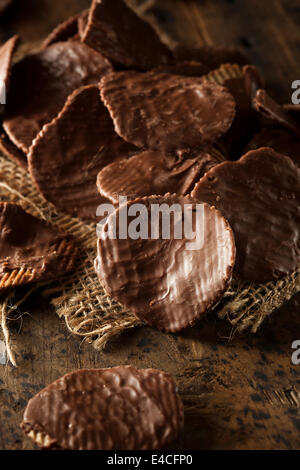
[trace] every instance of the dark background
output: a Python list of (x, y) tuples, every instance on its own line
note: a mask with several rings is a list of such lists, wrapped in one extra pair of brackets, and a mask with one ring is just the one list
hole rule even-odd
[[(0, 365), (0, 449), (32, 449), (32, 443), (23, 436), (19, 428), (23, 410), (29, 398), (43, 387), (65, 373), (77, 368), (110, 366), (130, 363), (140, 367), (156, 367), (170, 372), (177, 382), (185, 404), (186, 414), (185, 429), (176, 444), (177, 448), (222, 449), (300, 449), (300, 367), (291, 364), (292, 342), (300, 337), (299, 296), (270, 318), (256, 336), (233, 334), (230, 326), (211, 317), (197, 327), (177, 336), (165, 335), (145, 327), (123, 336), (104, 352), (98, 353), (78, 338), (70, 336), (62, 320), (58, 319), (46, 300), (37, 295), (22, 308), (21, 317), (10, 322), (19, 365), (18, 369)], [(255, 65), (259, 67), (274, 95), (282, 102), (290, 102), (292, 81), (300, 78), (300, 0), (147, 0), (143, 1), (131, 0), (132, 5), (140, 7), (150, 21), (157, 21), (161, 31), (173, 41), (193, 45), (199, 43), (233, 45), (241, 47)], [(34, 49), (59, 21), (89, 6), (89, 0), (17, 0), (0, 20), (0, 42), (18, 32), (24, 41), (20, 53)]]

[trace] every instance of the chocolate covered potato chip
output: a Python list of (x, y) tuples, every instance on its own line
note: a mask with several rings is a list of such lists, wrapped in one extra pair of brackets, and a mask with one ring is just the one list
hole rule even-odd
[(188, 77), (159, 73), (118, 72), (110, 74), (101, 81), (101, 96), (114, 122), (116, 132), (126, 140), (139, 147), (145, 147), (154, 150), (163, 150), (167, 151), (198, 147), (208, 143), (212, 143), (223, 135), (230, 127), (234, 119), (236, 104), (231, 94), (224, 88), (216, 84), (194, 77)]
[(46, 38), (43, 43), (42, 47), (46, 48), (55, 43), (56, 42), (60, 42), (75, 38), (80, 34), (81, 30), (81, 26), (82, 22), (86, 21), (88, 14), (88, 9), (78, 14), (70, 17), (55, 27), (51, 32)]
[(289, 108), (279, 105), (276, 101), (272, 99), (264, 89), (258, 89), (253, 101), (255, 109), (275, 127), (280, 127), (289, 131), (297, 138), (300, 139), (300, 126), (292, 112), (289, 111)]
[(163, 195), (167, 193), (175, 193), (179, 195), (185, 195), (191, 192), (198, 181), (209, 169), (225, 160), (221, 154), (211, 147), (199, 151), (189, 152), (188, 151), (168, 153), (148, 150), (141, 152), (128, 159), (123, 159), (110, 164), (101, 170), (97, 178), (97, 185), (100, 195), (110, 200), (113, 204), (117, 204), (120, 196), (124, 196), (132, 198), (149, 195)]
[[(176, 332), (194, 324), (211, 308), (220, 300), (230, 284), (231, 276), (235, 260), (235, 246), (233, 233), (229, 225), (219, 211), (188, 196), (164, 195), (166, 196), (151, 196), (135, 199), (122, 205), (108, 217), (98, 240), (98, 255), (95, 262), (95, 267), (101, 284), (110, 296), (132, 311), (139, 318), (155, 328), (168, 332)], [(132, 215), (140, 213), (138, 220)]]
[(17, 204), (2, 202), (0, 205), (0, 292), (13, 288), (38, 282), (51, 280), (55, 280), (60, 276), (70, 271), (74, 268), (76, 260), (77, 249), (72, 237), (62, 232), (56, 227), (27, 213)]
[(203, 177), (192, 192), (192, 196), (215, 206), (229, 222), (235, 234), (237, 250), (237, 258), (235, 270), (236, 275), (243, 280), (258, 283), (265, 283), (276, 280), (292, 273), (300, 267), (300, 170), (289, 157), (276, 153), (272, 148), (261, 148), (249, 152), (236, 162), (228, 162), (222, 163), (211, 170)]
[(12, 143), (6, 134), (3, 129), (1, 129), (2, 131), (0, 135), (0, 150), (3, 154), (9, 158), (14, 161), (25, 169), (27, 169), (27, 156), (17, 147)]
[(148, 23), (144, 21), (122, 0), (93, 0), (88, 19), (87, 25), (82, 38), (83, 42), (87, 44), (107, 57), (114, 63), (130, 68), (141, 70), (148, 70), (160, 65), (172, 62), (172, 55), (169, 49), (163, 44), (154, 30)]
[(108, 369), (78, 370), (59, 379), (41, 391), (30, 400), (26, 408), (21, 426), (23, 430), (36, 444), (45, 449), (78, 450), (147, 450), (164, 448), (174, 440), (183, 425), (183, 406), (180, 398), (177, 393), (175, 384), (172, 379), (167, 373), (153, 369), (137, 369), (131, 366), (121, 366)]
[(45, 126), (34, 141), (28, 155), (28, 161), (29, 171), (40, 192), (57, 207), (70, 214), (78, 217), (95, 219), (97, 207), (105, 199), (99, 195), (96, 186), (97, 174), (107, 165), (118, 160), (128, 158), (137, 152), (136, 148), (122, 139), (114, 132), (113, 125), (108, 112), (100, 99), (98, 86), (90, 85), (78, 89), (69, 96), (62, 110), (54, 120)]
[(57, 42), (37, 53), (27, 56), (13, 67), (10, 91), (8, 98), (3, 125), (5, 131), (12, 142), (27, 155), (33, 140), (45, 124), (50, 122), (62, 108), (70, 93), (82, 86), (97, 83), (106, 74), (112, 71), (111, 64), (103, 56), (80, 42), (68, 41), (66, 42)]

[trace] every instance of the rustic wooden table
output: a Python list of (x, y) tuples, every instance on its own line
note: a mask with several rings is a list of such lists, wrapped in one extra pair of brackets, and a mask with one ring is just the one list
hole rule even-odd
[[(69, 334), (63, 322), (58, 319), (45, 300), (37, 296), (22, 308), (22, 317), (10, 323), (18, 353), (19, 369), (0, 365), (0, 449), (32, 449), (32, 444), (22, 434), (19, 428), (23, 410), (29, 398), (43, 387), (62, 375), (77, 368), (105, 367), (121, 364), (161, 368), (172, 374), (177, 382), (186, 407), (186, 421), (184, 430), (176, 445), (178, 449), (300, 449), (300, 366), (291, 364), (292, 342), (300, 338), (299, 296), (270, 318), (256, 336), (236, 335), (231, 338), (230, 326), (211, 317), (197, 327), (177, 336), (165, 335), (147, 328), (139, 329), (121, 338), (104, 352), (99, 353)], [(213, 1), (205, 0), (132, 0), (132, 4), (141, 5), (151, 18), (156, 17), (162, 30), (173, 39), (191, 45), (200, 40), (212, 44), (238, 45), (245, 50), (253, 62), (258, 65), (277, 96), (284, 101), (290, 100), (292, 80), (300, 79), (300, 33), (300, 0), (217, 0)], [(89, 0), (16, 0), (15, 6), (0, 19), (0, 42), (16, 33), (22, 34), (24, 42), (23, 49), (31, 49), (57, 22), (89, 5)]]

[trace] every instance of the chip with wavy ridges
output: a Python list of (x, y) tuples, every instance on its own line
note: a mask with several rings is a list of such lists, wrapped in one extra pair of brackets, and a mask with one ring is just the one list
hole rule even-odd
[[(211, 308), (220, 300), (230, 284), (235, 258), (235, 246), (233, 233), (229, 225), (219, 211), (212, 207), (188, 196), (164, 195), (166, 196), (150, 196), (135, 199), (121, 206), (109, 216), (98, 239), (98, 255), (95, 262), (95, 267), (101, 284), (110, 296), (129, 309), (139, 318), (153, 327), (166, 332), (177, 332), (195, 324)], [(137, 230), (140, 234), (130, 233), (131, 226), (138, 223)], [(142, 211), (137, 222), (132, 213), (136, 211)], [(154, 209), (159, 215), (158, 221), (153, 214)], [(127, 212), (127, 225), (124, 217)]]
[(237, 250), (237, 258), (235, 270), (236, 275), (244, 281), (264, 284), (291, 274), (300, 267), (300, 214), (299, 210), (300, 194), (300, 170), (289, 157), (276, 153), (273, 149), (264, 147), (247, 153), (239, 161), (222, 163), (212, 169), (201, 179), (192, 192), (192, 196), (213, 205), (220, 210), (227, 219), (232, 227), (235, 235)]
[(38, 282), (51, 280), (55, 280), (60, 276), (74, 269), (77, 255), (77, 249), (72, 236), (63, 233), (56, 227), (25, 212), (21, 207), (16, 204), (10, 203), (0, 203), (0, 292), (13, 288)]
[(172, 443), (183, 425), (183, 406), (171, 376), (164, 372), (153, 369), (140, 369), (130, 366), (120, 366), (109, 369), (78, 370), (59, 379), (47, 387), (30, 400), (24, 413), (22, 429), (36, 444), (43, 448), (71, 450), (147, 450), (163, 448)]
[(236, 103), (231, 94), (223, 87), (196, 77), (188, 77), (159, 73), (117, 72), (103, 78), (100, 85), (101, 96), (113, 119), (116, 131), (121, 137), (139, 147), (168, 151), (189, 148), (198, 148), (204, 144), (213, 143), (225, 133), (231, 125), (235, 116)]
[(53, 121), (45, 126), (34, 141), (28, 155), (28, 161), (29, 171), (40, 192), (57, 207), (74, 216), (85, 218), (95, 219), (98, 205), (107, 200), (99, 195), (96, 186), (97, 174), (107, 165), (120, 159), (128, 158), (138, 151), (135, 147), (121, 139), (114, 131), (109, 114), (100, 99), (99, 88), (94, 84), (77, 90), (70, 95), (63, 109)]
[(159, 195), (169, 193), (175, 193), (179, 195), (184, 195), (190, 193), (200, 178), (210, 169), (226, 159), (216, 150), (208, 148), (201, 151), (189, 152), (175, 152), (170, 154), (158, 151), (146, 150), (128, 159), (123, 159), (107, 166), (98, 174), (97, 181), (98, 190), (100, 194), (110, 200), (113, 204), (117, 204), (120, 196), (126, 196), (132, 198), (149, 195)]
[(86, 28), (82, 38), (83, 42), (87, 44), (103, 54), (115, 63), (122, 65), (126, 67), (141, 70), (147, 70), (166, 63), (172, 62), (172, 55), (167, 46), (163, 44), (157, 34), (151, 26), (137, 15), (123, 0), (93, 0)]
[(50, 122), (62, 108), (69, 95), (75, 90), (82, 86), (97, 83), (106, 74), (112, 72), (112, 67), (107, 59), (84, 44), (73, 41), (57, 42), (37, 53), (27, 56), (13, 67), (10, 91), (7, 102), (6, 111), (3, 123), (4, 128), (11, 141), (26, 154), (31, 146), (33, 140), (45, 124)]

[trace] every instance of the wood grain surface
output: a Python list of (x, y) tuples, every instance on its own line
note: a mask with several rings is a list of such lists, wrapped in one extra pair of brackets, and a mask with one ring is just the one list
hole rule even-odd
[[(43, 387), (64, 374), (78, 368), (103, 367), (125, 364), (163, 369), (174, 376), (185, 404), (185, 428), (174, 446), (179, 449), (300, 449), (300, 366), (293, 365), (291, 361), (293, 340), (300, 339), (299, 295), (267, 321), (256, 336), (234, 334), (229, 324), (210, 316), (199, 326), (176, 336), (166, 335), (147, 328), (139, 329), (121, 337), (104, 352), (99, 353), (69, 334), (62, 320), (58, 319), (46, 300), (35, 294), (10, 323), (18, 358), (19, 368), (0, 365), (0, 449), (32, 449), (33, 445), (20, 431), (19, 424), (28, 399)], [(258, 0), (144, 0), (130, 0), (151, 21), (155, 19), (162, 33), (174, 42), (190, 45), (198, 43), (233, 45), (240, 46), (260, 69), (277, 97), (286, 102), (290, 100), (292, 80), (300, 79), (300, 34), (300, 0), (272, 0), (265, 2)], [(0, 20), (0, 42), (18, 32), (23, 38), (23, 51), (32, 49), (59, 21), (89, 6), (89, 0), (17, 0)]]

